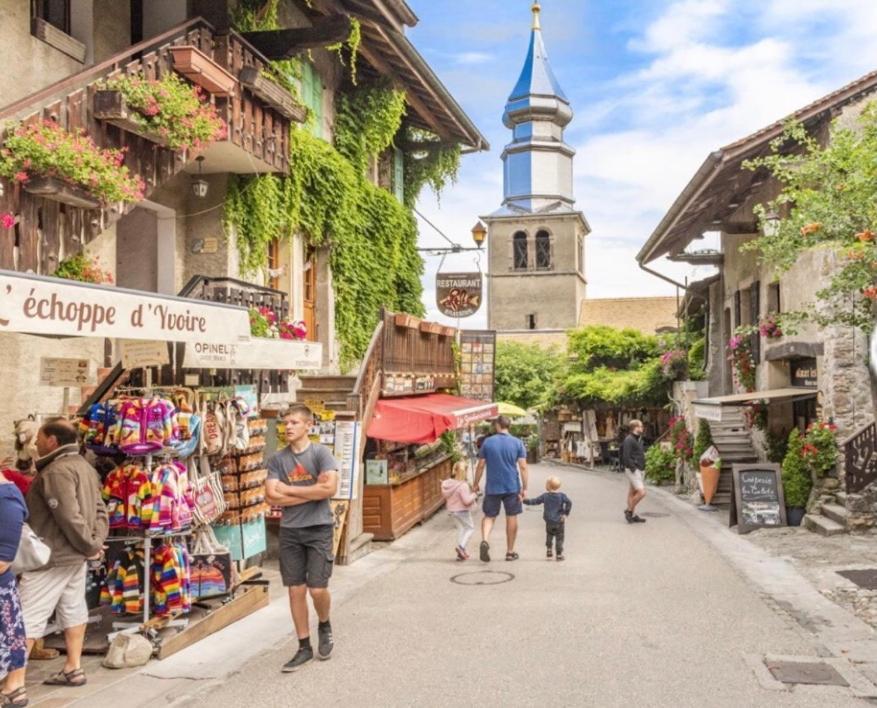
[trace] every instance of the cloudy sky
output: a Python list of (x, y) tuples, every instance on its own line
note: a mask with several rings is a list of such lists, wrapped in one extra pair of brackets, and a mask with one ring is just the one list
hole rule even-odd
[[(552, 66), (576, 113), (565, 138), (577, 151), (574, 168), (577, 205), (584, 212), (594, 230), (587, 240), (586, 259), (589, 297), (637, 296), (673, 294), (673, 288), (638, 270), (634, 256), (709, 152), (782, 117), (813, 100), (877, 68), (877, 0), (543, 0), (543, 31)], [(494, 211), (502, 202), (501, 152), (511, 135), (500, 123), (504, 104), (521, 70), (529, 38), (531, 0), (408, 0), (421, 21), (409, 36), (490, 142), (491, 151), (464, 157), (459, 180), (437, 200), (425, 192), (418, 209), (452, 238), (470, 246), (469, 231), (477, 216)], [(439, 258), (427, 258), (424, 301), (431, 318), (442, 319), (435, 308), (434, 283)], [(448, 257), (443, 270), (467, 270), (476, 267), (471, 253)], [(439, 245), (443, 239), (421, 223), (421, 245)], [(679, 278), (686, 276), (685, 266), (659, 262), (660, 271)], [(483, 311), (463, 324), (469, 328), (484, 326)]]

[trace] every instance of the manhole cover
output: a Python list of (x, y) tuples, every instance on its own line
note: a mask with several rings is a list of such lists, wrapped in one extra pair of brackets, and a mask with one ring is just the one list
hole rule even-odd
[(865, 569), (863, 570), (853, 570), (837, 571), (838, 574), (854, 583), (861, 588), (869, 590), (877, 590), (877, 569)]
[(474, 586), (475, 585), (489, 585), (506, 583), (514, 579), (515, 576), (511, 573), (498, 571), (476, 571), (463, 573), (454, 576), (449, 580), (457, 584)]
[(641, 512), (640, 516), (651, 518), (663, 518), (671, 516), (667, 513), (655, 512)]
[(766, 661), (767, 667), (775, 679), (783, 683), (790, 684), (827, 685), (849, 687), (848, 682), (841, 676), (835, 668), (823, 662), (814, 662), (810, 663), (781, 661)]

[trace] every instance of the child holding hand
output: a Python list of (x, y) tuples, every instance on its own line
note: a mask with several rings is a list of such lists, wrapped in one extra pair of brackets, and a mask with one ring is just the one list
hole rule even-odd
[(442, 481), (442, 494), (446, 500), (447, 510), (453, 518), (458, 530), (457, 543), (455, 550), (458, 561), (465, 561), (470, 557), (466, 549), (468, 543), (474, 531), (474, 524), (471, 509), (476, 504), (477, 496), (472, 490), (467, 480), (467, 462), (459, 461), (454, 465), (451, 478)]
[(556, 551), (556, 560), (561, 561), (565, 560), (563, 553), (565, 525), (565, 521), (571, 510), (572, 502), (564, 493), (560, 492), (561, 482), (557, 477), (552, 476), (546, 480), (546, 492), (533, 499), (523, 499), (524, 504), (531, 505), (537, 505), (544, 504), (543, 518), (546, 523), (547, 558), (551, 559), (554, 555), (553, 546)]

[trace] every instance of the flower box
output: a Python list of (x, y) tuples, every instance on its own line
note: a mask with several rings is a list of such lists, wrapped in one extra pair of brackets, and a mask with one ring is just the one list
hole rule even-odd
[(97, 90), (94, 96), (94, 117), (98, 119), (116, 126), (126, 131), (140, 136), (164, 147), (168, 146), (167, 142), (159, 134), (145, 130), (131, 116), (138, 111), (128, 106), (121, 92), (116, 90)]
[(242, 69), (239, 75), (239, 79), (242, 85), (248, 89), (256, 96), (289, 120), (301, 123), (305, 122), (307, 115), (306, 109), (295, 101), (289, 91), (268, 77), (258, 68), (250, 66)]
[(100, 207), (100, 202), (84, 189), (66, 182), (56, 177), (33, 176), (23, 183), (23, 190), (29, 193), (76, 207), (93, 209)]
[(443, 329), (442, 325), (436, 323), (424, 321), (420, 323), (420, 331), (424, 333), (431, 334), (441, 334)]
[(173, 57), (173, 69), (215, 96), (227, 96), (232, 94), (237, 81), (235, 77), (224, 68), (196, 47), (188, 45), (170, 47), (170, 51)]
[(396, 313), (394, 317), (394, 322), (397, 327), (410, 327), (415, 328), (419, 325), (420, 321), (416, 318), (406, 313)]

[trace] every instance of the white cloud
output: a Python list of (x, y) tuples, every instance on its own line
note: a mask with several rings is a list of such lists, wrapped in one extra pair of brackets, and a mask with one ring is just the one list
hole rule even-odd
[(472, 65), (483, 64), (491, 61), (495, 58), (491, 54), (480, 52), (470, 51), (472, 52), (465, 52), (454, 55), (454, 59), (457, 64), (468, 65)]

